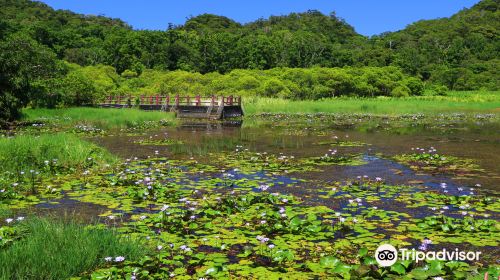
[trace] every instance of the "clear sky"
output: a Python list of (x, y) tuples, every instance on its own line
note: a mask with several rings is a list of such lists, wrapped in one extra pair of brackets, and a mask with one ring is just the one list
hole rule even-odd
[(402, 29), (409, 24), (422, 19), (431, 19), (450, 16), (463, 8), (469, 8), (480, 0), (247, 0), (241, 1), (229, 0), (90, 0), (42, 0), (56, 9), (67, 9), (79, 13), (97, 15), (103, 15), (115, 18), (120, 18), (137, 29), (143, 29), (166, 30), (168, 23), (183, 24), (187, 17), (205, 13), (209, 13), (226, 16), (241, 23), (246, 23), (262, 17), (266, 18), (271, 15), (284, 15), (293, 12), (301, 12), (314, 9), (328, 14), (332, 11), (336, 12), (337, 16), (343, 18), (356, 29), (356, 31), (364, 35), (373, 35), (388, 31), (396, 31)]

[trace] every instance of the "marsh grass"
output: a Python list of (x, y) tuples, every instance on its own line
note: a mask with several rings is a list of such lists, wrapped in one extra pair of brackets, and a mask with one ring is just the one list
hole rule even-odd
[(270, 98), (246, 98), (244, 101), (244, 110), (247, 115), (262, 113), (358, 113), (387, 114), (391, 115), (415, 113), (450, 113), (461, 112), (465, 113), (469, 112), (474, 113), (498, 113), (500, 106), (500, 92), (482, 92), (475, 91), (471, 92), (449, 92), (444, 96), (421, 96), (402, 98), (391, 98), (387, 97), (373, 98), (351, 98), (347, 97), (317, 100), (310, 100), (298, 101)]
[(28, 135), (22, 135), (11, 138), (0, 138), (0, 172), (5, 171), (17, 172), (43, 169), (47, 166), (46, 161), (49, 161), (52, 165), (55, 158), (57, 167), (64, 169), (80, 169), (87, 168), (104, 163), (109, 164), (114, 163), (117, 159), (106, 150), (90, 142), (83, 140), (72, 134), (59, 133), (55, 134), (45, 134), (40, 136)]
[(56, 122), (61, 124), (70, 126), (81, 125), (90, 125), (100, 129), (105, 129), (130, 128), (139, 126), (145, 122), (174, 121), (174, 117), (173, 113), (169, 113), (156, 111), (145, 111), (137, 109), (120, 109), (98, 108), (90, 108), (83, 107), (79, 108), (51, 109), (27, 109), (23, 110), (23, 120), (29, 121)]
[(144, 250), (139, 243), (129, 239), (125, 239), (112, 230), (106, 229), (89, 228), (71, 221), (45, 219), (41, 218), (29, 218), (22, 226), (26, 228), (28, 233), (25, 237), (0, 252), (0, 279), (66, 279), (91, 271), (104, 262), (104, 258), (110, 256), (124, 256), (126, 260), (135, 259), (144, 254)]

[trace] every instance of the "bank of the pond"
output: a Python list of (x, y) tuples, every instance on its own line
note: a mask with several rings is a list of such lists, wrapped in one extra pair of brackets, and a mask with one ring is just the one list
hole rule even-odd
[(500, 93), (496, 92), (452, 92), (444, 96), (426, 96), (402, 98), (337, 98), (318, 100), (305, 100), (299, 101), (271, 98), (248, 98), (244, 99), (244, 110), (247, 115), (263, 113), (288, 113), (292, 114), (299, 113), (356, 113), (387, 114), (396, 115), (400, 114), (427, 113), (496, 113), (500, 112)]
[[(467, 92), (448, 92), (442, 96), (418, 96), (402, 98), (379, 97), (375, 98), (342, 97), (318, 100), (292, 100), (275, 98), (253, 97), (245, 97), (243, 101), (244, 111), (247, 116), (263, 113), (284, 113), (288, 114), (309, 113), (360, 113), (386, 115), (394, 115), (422, 113), (426, 114), (447, 113), (500, 113), (500, 92), (494, 91), (469, 91)], [(144, 111), (137, 109), (72, 108), (56, 109), (38, 109), (23, 109), (23, 120), (30, 122), (57, 123), (57, 124), (92, 130), (94, 129), (103, 130), (135, 128), (147, 128), (159, 124), (176, 124), (175, 114), (157, 111)]]
[(86, 129), (99, 129), (104, 130), (126, 128), (134, 128), (148, 126), (162, 122), (165, 123), (174, 122), (175, 117), (173, 113), (169, 113), (157, 111), (144, 111), (137, 109), (108, 109), (83, 107), (81, 108), (47, 109), (27, 109), (23, 110), (23, 120), (30, 122), (51, 122), (63, 125)]
[[(0, 279), (67, 279), (103, 265), (106, 257), (116, 258), (122, 257), (127, 260), (133, 260), (143, 255), (146, 251), (140, 244), (124, 235), (119, 235), (115, 230), (85, 226), (75, 223), (72, 219), (62, 220), (51, 220), (46, 218), (14, 217), (8, 226), (2, 227), (5, 240), (0, 240), (0, 248), (4, 247), (0, 252)], [(13, 243), (8, 240), (15, 240)]]
[(89, 168), (96, 165), (103, 164), (111, 164), (116, 162), (117, 158), (104, 149), (94, 144), (84, 140), (72, 134), (62, 133), (44, 134), (39, 136), (26, 134), (13, 137), (8, 137), (0, 138), (0, 172), (22, 173), (29, 175), (30, 172), (42, 172), (46, 171), (55, 172), (60, 172), (64, 170), (71, 170)]

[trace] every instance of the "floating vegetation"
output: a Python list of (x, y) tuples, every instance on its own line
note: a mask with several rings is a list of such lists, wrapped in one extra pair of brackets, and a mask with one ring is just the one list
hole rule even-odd
[[(288, 136), (286, 120), (280, 123), (268, 123), (265, 130), (241, 132), (226, 135), (217, 130), (196, 132), (168, 129), (142, 132), (125, 128), (115, 136), (97, 139), (114, 141), (118, 151), (126, 144), (135, 148), (122, 160), (105, 160), (107, 154), (100, 149), (90, 156), (83, 152), (71, 157), (50, 156), (52, 149), (45, 149), (20, 167), (10, 167), (0, 179), (0, 203), (16, 213), (6, 213), (0, 221), (0, 248), (6, 249), (29, 240), (30, 236), (18, 220), (19, 212), (60, 211), (71, 207), (84, 213), (84, 204), (90, 209), (89, 217), (100, 222), (87, 228), (111, 228), (144, 247), (139, 257), (117, 251), (103, 254), (91, 260), (92, 266), (70, 276), (85, 279), (235, 279), (256, 278), (283, 279), (430, 279), (467, 279), (482, 278), (487, 271), (491, 277), (498, 277), (499, 268), (496, 263), (500, 229), (497, 222), (500, 209), (499, 192), (472, 183), (460, 184), (446, 175), (473, 177), (481, 171), (475, 162), (452, 156), (444, 156), (433, 148), (418, 150), (392, 158), (381, 153), (375, 160), (371, 155), (378, 154), (377, 146), (357, 137), (354, 132), (349, 139), (331, 137), (342, 134), (329, 128), (327, 123), (297, 125), (304, 136)], [(450, 247), (478, 251), (484, 253), (478, 262), (448, 261), (412, 261), (400, 260), (390, 267), (380, 267), (375, 259), (375, 251), (379, 245), (389, 243), (399, 248), (435, 251)], [(396, 121), (419, 122), (427, 117), (415, 115), (411, 117), (400, 117)], [(450, 119), (449, 123), (462, 119), (462, 115)], [(11, 141), (15, 139), (4, 137), (0, 141)], [(13, 160), (3, 159), (7, 166)], [(350, 120), (341, 118), (346, 126)], [(386, 124), (378, 123), (383, 131)]]
[(478, 165), (472, 160), (458, 158), (458, 157), (442, 155), (438, 154), (436, 150), (432, 146), (430, 149), (418, 148), (411, 148), (415, 153), (398, 155), (392, 157), (397, 161), (407, 165), (411, 168), (418, 171), (424, 171), (432, 173), (445, 173), (463, 176), (472, 176), (472, 173), (483, 172), (484, 170), (480, 169)]
[(184, 142), (180, 140), (168, 139), (140, 139), (133, 142), (140, 145), (165, 146), (174, 145), (180, 145), (184, 144)]
[(331, 141), (321, 141), (316, 143), (316, 145), (324, 145), (342, 147), (361, 147), (369, 145), (369, 144), (358, 141), (346, 141), (338, 140), (335, 140)]

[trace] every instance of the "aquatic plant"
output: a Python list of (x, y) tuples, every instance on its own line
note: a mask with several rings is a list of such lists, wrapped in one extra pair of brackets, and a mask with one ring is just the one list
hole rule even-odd
[(482, 172), (483, 170), (471, 160), (467, 159), (462, 159), (457, 157), (444, 155), (440, 154), (432, 147), (428, 149), (420, 148), (411, 148), (415, 153), (398, 155), (392, 157), (397, 161), (408, 165), (413, 169), (436, 173), (449, 173), (463, 176), (467, 176), (471, 173), (478, 172)]
[[(1, 232), (9, 231), (10, 236), (14, 235), (21, 239), (15, 242), (9, 241), (8, 246), (0, 251), (0, 278), (5, 279), (17, 278), (22, 279), (65, 279), (93, 269), (98, 265), (104, 263), (104, 257), (111, 255), (126, 256), (131, 259), (137, 258), (143, 249), (137, 242), (119, 235), (113, 230), (88, 227), (68, 221), (56, 221), (34, 218), (27, 218), (26, 221), (18, 221), (14, 228), (2, 228)], [(19, 237), (19, 232), (23, 233)]]

